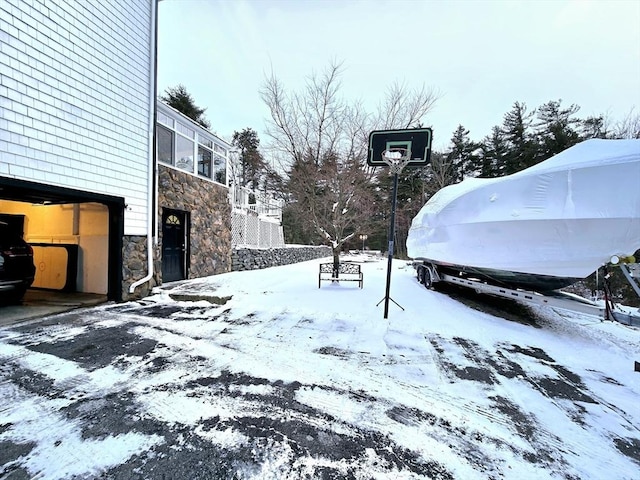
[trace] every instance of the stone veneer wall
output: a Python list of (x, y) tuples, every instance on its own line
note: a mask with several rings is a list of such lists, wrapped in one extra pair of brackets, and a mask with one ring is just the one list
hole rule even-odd
[[(158, 222), (162, 222), (162, 209), (167, 208), (190, 213), (189, 264), (188, 279), (197, 278), (231, 271), (231, 207), (228, 197), (228, 188), (190, 174), (162, 165), (158, 165), (159, 182), (158, 187), (159, 199)], [(160, 223), (159, 234), (160, 253), (162, 242), (162, 226)]]
[(150, 294), (153, 287), (161, 284), (160, 280), (161, 262), (158, 248), (154, 248), (154, 274), (151, 280), (139, 286), (133, 295), (129, 293), (129, 289), (130, 285), (147, 275), (147, 236), (123, 236), (123, 258), (122, 299), (124, 301), (145, 297)]
[(235, 271), (260, 269), (275, 266), (285, 265), (295, 263), (332, 256), (332, 251), (330, 247), (326, 246), (293, 246), (291, 247), (271, 248), (267, 249), (235, 247), (232, 253), (232, 270)]

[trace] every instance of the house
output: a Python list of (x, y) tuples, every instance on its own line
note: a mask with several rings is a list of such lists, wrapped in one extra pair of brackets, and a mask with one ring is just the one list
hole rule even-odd
[(159, 101), (157, 107), (156, 141), (157, 149), (157, 169), (158, 227), (159, 251), (156, 256), (161, 259), (158, 281), (165, 282), (206, 276), (231, 271), (232, 236), (231, 231), (231, 207), (229, 189), (232, 146), (178, 111)]
[(144, 0), (74, 2), (35, 0), (28, 2), (0, 0), (0, 212), (33, 247), (37, 270), (34, 288), (103, 294), (109, 300), (120, 301), (147, 295), (153, 286), (171, 281), (201, 277), (231, 271), (235, 248), (284, 248), (281, 220), (282, 203), (265, 192), (249, 191), (234, 180), (234, 150), (229, 143), (156, 98), (156, 2)]
[(155, 103), (156, 2), (147, 0), (53, 1), (38, 0), (26, 1), (0, 0), (0, 213), (13, 216), (27, 240), (33, 244), (38, 270), (35, 285), (50, 288), (72, 288), (77, 291), (103, 294), (114, 301), (129, 298), (130, 285), (137, 285), (141, 295), (153, 273), (147, 254), (154, 228), (154, 169), (153, 142)]
[[(238, 178), (238, 153), (233, 146), (178, 111), (159, 101), (157, 105), (156, 143), (157, 147), (159, 250), (157, 255), (161, 260), (161, 268), (156, 269), (160, 274), (156, 281), (163, 282), (202, 277), (241, 268), (259, 268), (307, 258), (308, 253), (296, 248), (291, 252), (286, 252), (282, 224), (283, 201), (268, 191), (254, 190), (242, 186)], [(239, 261), (237, 253), (241, 248), (244, 258)]]

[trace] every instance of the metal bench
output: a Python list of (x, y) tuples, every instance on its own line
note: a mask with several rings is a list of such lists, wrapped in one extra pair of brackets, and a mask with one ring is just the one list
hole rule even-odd
[(318, 289), (321, 285), (321, 281), (357, 281), (359, 285), (359, 289), (363, 287), (363, 275), (360, 268), (360, 265), (355, 263), (341, 262), (338, 269), (337, 275), (335, 275), (333, 263), (323, 263), (319, 266)]

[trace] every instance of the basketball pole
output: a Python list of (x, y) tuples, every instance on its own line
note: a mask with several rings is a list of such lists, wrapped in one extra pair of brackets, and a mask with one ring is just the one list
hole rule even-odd
[[(398, 173), (401, 172), (411, 155), (410, 151), (408, 151), (408, 156), (393, 161), (389, 161), (389, 165), (394, 176), (394, 180), (392, 198), (392, 204), (389, 231), (388, 248), (388, 255), (387, 276), (384, 302), (385, 300), (384, 313), (384, 319), (388, 319), (389, 299), (391, 301), (404, 311), (404, 308), (392, 299), (390, 297), (390, 289), (392, 264), (394, 249), (395, 227), (395, 218), (397, 201), (398, 179)], [(383, 151), (383, 157), (387, 160), (385, 153)], [(383, 302), (381, 300), (376, 306)]]
[[(385, 297), (377, 303), (376, 308), (385, 300), (384, 313), (384, 319), (388, 319), (389, 299), (401, 309), (405, 309), (390, 297), (390, 288), (395, 236), (395, 221), (397, 202), (398, 176), (405, 166), (423, 166), (429, 164), (431, 151), (432, 128), (414, 128), (414, 129), (392, 130), (377, 130), (369, 133), (369, 147), (367, 161), (368, 167), (379, 167), (384, 164), (390, 168), (390, 173), (394, 175), (390, 223), (389, 229), (387, 278), (386, 282)], [(412, 148), (416, 155), (412, 158)]]
[[(385, 296), (384, 319), (388, 319), (388, 314), (390, 295), (390, 289), (392, 264), (394, 249), (395, 227), (395, 217), (397, 200), (398, 178), (398, 173), (394, 172), (394, 182), (392, 198), (392, 205), (390, 222), (388, 248), (388, 257), (387, 274)], [(395, 300), (394, 303), (404, 310)]]

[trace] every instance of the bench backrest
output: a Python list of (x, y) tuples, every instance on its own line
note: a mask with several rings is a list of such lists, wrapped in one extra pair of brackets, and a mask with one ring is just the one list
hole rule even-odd
[[(354, 263), (340, 262), (339, 267), (338, 274), (360, 274), (360, 265)], [(326, 273), (333, 274), (333, 263), (324, 263), (320, 265), (320, 273)]]

